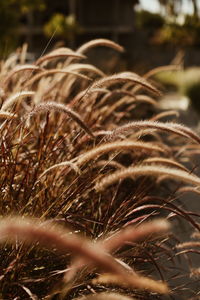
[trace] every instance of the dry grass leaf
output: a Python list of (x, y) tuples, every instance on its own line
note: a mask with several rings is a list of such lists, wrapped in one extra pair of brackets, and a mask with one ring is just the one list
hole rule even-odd
[(62, 168), (66, 168), (68, 166), (72, 169), (78, 174), (81, 174), (81, 171), (75, 163), (69, 161), (67, 162), (59, 163), (52, 166), (45, 170), (40, 176), (38, 180), (42, 180), (40, 179), (46, 175), (46, 174), (55, 169)]
[(108, 90), (105, 88), (92, 88), (92, 90), (89, 86), (88, 88), (82, 91), (75, 96), (75, 98), (71, 101), (70, 105), (73, 106), (77, 103), (80, 102), (88, 103), (88, 105), (92, 105), (93, 101), (93, 95), (97, 95), (106, 94), (108, 93)]
[(27, 287), (23, 285), (20, 285), (21, 287), (26, 293), (30, 298), (30, 299), (34, 300), (38, 300), (38, 297), (32, 293), (30, 289)]
[(113, 167), (116, 169), (123, 169), (125, 166), (115, 161), (111, 160), (101, 160), (97, 162), (94, 166), (95, 169), (97, 167), (104, 168), (108, 166)]
[[(128, 98), (130, 102), (130, 97), (132, 102), (133, 101), (136, 100), (136, 96), (134, 94), (129, 91), (122, 89), (116, 89), (112, 91), (107, 90), (107, 92), (105, 96), (101, 98), (97, 105), (97, 108), (103, 106), (107, 104), (112, 97), (117, 96), (129, 96), (127, 97), (123, 97), (119, 100), (116, 101), (119, 102), (119, 101), (123, 104)], [(90, 92), (91, 94), (91, 89)]]
[(189, 192), (200, 194), (200, 190), (199, 187), (184, 186), (184, 187), (179, 188), (178, 191), (180, 193), (191, 193)]

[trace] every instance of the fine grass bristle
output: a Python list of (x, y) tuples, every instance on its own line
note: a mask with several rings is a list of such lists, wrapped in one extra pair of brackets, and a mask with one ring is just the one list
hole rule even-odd
[(187, 183), (197, 186), (200, 186), (200, 178), (183, 170), (173, 168), (165, 167), (162, 165), (150, 165), (152, 166), (146, 165), (139, 165), (141, 166), (130, 167), (116, 172), (103, 178), (99, 183), (97, 183), (95, 187), (97, 191), (100, 191), (105, 189), (110, 185), (111, 185), (120, 180), (122, 180), (128, 177), (135, 178), (139, 177), (140, 176), (161, 176), (163, 175), (168, 177), (174, 180), (178, 180)]
[(96, 67), (90, 64), (82, 63), (73, 63), (75, 64), (70, 64), (70, 65), (66, 67), (66, 70), (70, 72), (79, 71), (85, 71), (94, 73), (102, 77), (105, 76), (105, 73)]
[(173, 110), (169, 110), (169, 111), (162, 112), (158, 114), (151, 118), (152, 121), (156, 121), (161, 119), (164, 118), (173, 116), (178, 117), (179, 117), (179, 113), (178, 112)]
[(171, 167), (175, 167), (182, 170), (188, 172), (189, 174), (189, 170), (181, 164), (173, 160), (166, 158), (158, 157), (154, 157), (152, 158), (148, 158), (143, 161), (143, 163), (152, 164), (167, 165), (165, 166)]
[(168, 232), (170, 227), (170, 225), (167, 221), (163, 220), (157, 220), (144, 224), (143, 224), (137, 227), (133, 226), (131, 228), (131, 226), (126, 229), (120, 231), (111, 236), (103, 241), (103, 246), (107, 251), (111, 252), (119, 248), (123, 245), (129, 242), (137, 242), (143, 240), (150, 235), (154, 234), (161, 234), (164, 232)]
[(117, 51), (122, 52), (124, 51), (124, 48), (118, 44), (110, 40), (106, 39), (97, 39), (90, 41), (84, 44), (77, 49), (77, 52), (80, 53), (84, 53), (90, 49), (96, 47), (103, 46), (111, 48)]
[(36, 75), (32, 78), (26, 83), (26, 87), (32, 85), (37, 81), (43, 77), (57, 74), (69, 75), (73, 75), (89, 81), (91, 80), (88, 76), (78, 73), (70, 71), (63, 69), (53, 69), (49, 70), (46, 70)]
[(64, 162), (57, 164), (54, 165), (50, 167), (46, 170), (40, 175), (39, 180), (46, 175), (46, 174), (54, 169), (67, 167), (68, 166), (76, 172), (76, 173), (81, 174), (81, 171), (75, 163), (68, 161), (69, 162)]
[(11, 106), (17, 101), (19, 103), (22, 99), (27, 97), (31, 97), (35, 95), (35, 92), (33, 91), (23, 91), (19, 92), (11, 96), (5, 100), (1, 108), (1, 110), (6, 110)]
[(105, 293), (96, 293), (92, 295), (85, 296), (75, 299), (76, 300), (135, 300), (131, 297), (125, 296), (121, 294), (113, 293), (109, 293), (103, 292)]
[[(133, 272), (129, 274), (123, 266), (124, 265), (118, 263), (113, 257), (108, 255), (104, 250), (104, 248), (91, 242), (81, 238), (74, 234), (57, 226), (48, 225), (48, 223), (39, 223), (36, 219), (36, 221), (28, 219), (12, 218), (0, 220), (0, 242), (11, 239), (13, 242), (17, 238), (27, 243), (33, 243), (38, 242), (42, 245), (51, 249), (56, 248), (61, 253), (67, 253), (69, 251), (76, 256), (80, 256), (84, 259), (111, 273), (113, 275), (106, 275), (106, 282), (104, 275), (95, 281), (100, 281), (104, 280), (104, 283), (110, 282), (119, 284), (119, 280), (123, 280), (122, 286), (149, 290), (161, 293), (168, 293), (169, 291), (167, 285), (145, 277), (140, 276)], [(159, 221), (160, 229), (154, 224), (150, 230), (152, 234), (160, 230), (162, 231), (168, 229), (167, 223)]]
[(135, 121), (124, 125), (113, 130), (113, 131), (110, 135), (111, 140), (112, 139), (121, 134), (128, 134), (134, 131), (134, 130), (150, 128), (152, 129), (164, 131), (182, 136), (193, 140), (199, 144), (200, 144), (200, 137), (190, 129), (187, 127), (183, 125), (175, 123), (169, 122), (166, 123), (148, 120), (143, 120), (145, 121)]
[(7, 85), (11, 78), (16, 74), (20, 72), (29, 71), (33, 72), (34, 71), (40, 71), (41, 69), (40, 67), (33, 65), (27, 65), (29, 64), (26, 65), (16, 66), (6, 77), (4, 81), (4, 85)]
[(138, 141), (125, 140), (127, 141), (121, 141), (108, 143), (104, 144), (92, 149), (92, 150), (86, 152), (78, 157), (74, 158), (74, 161), (75, 159), (77, 165), (81, 165), (92, 159), (93, 159), (104, 153), (117, 150), (119, 151), (126, 150), (130, 150), (135, 151), (139, 149), (140, 150), (151, 152), (164, 152), (165, 150), (158, 146), (151, 143), (147, 143)]
[(85, 132), (89, 134), (93, 139), (94, 137), (94, 136), (92, 132), (89, 128), (81, 118), (78, 113), (77, 113), (67, 106), (59, 103), (53, 102), (44, 102), (46, 103), (37, 104), (39, 105), (35, 106), (34, 110), (32, 111), (26, 116), (28, 121), (32, 116), (39, 114), (37, 113), (46, 112), (56, 111), (67, 114), (70, 117), (77, 122), (80, 127), (84, 129)]
[(109, 86), (118, 83), (123, 83), (130, 82), (134, 84), (138, 84), (142, 86), (144, 88), (152, 92), (157, 95), (161, 95), (161, 93), (152, 85), (146, 80), (135, 73), (131, 72), (123, 72), (121, 73), (120, 73), (105, 77), (105, 78), (100, 79), (93, 84), (92, 87), (93, 88), (105, 86)]
[(65, 47), (54, 50), (48, 54), (41, 57), (37, 60), (35, 64), (38, 65), (40, 65), (44, 63), (44, 62), (48, 62), (49, 60), (63, 58), (72, 57), (78, 59), (84, 59), (85, 57), (85, 56), (74, 51), (68, 48), (63, 48)]
[(136, 95), (136, 100), (139, 104), (139, 102), (141, 103), (145, 103), (150, 104), (156, 107), (159, 105), (158, 102), (151, 97), (146, 95), (140, 94), (142, 95)]
[(139, 289), (146, 290), (155, 291), (160, 294), (168, 294), (169, 292), (169, 288), (168, 290), (167, 284), (160, 282), (156, 282), (152, 279), (140, 276), (132, 278), (132, 276), (128, 275), (125, 281), (123, 277), (122, 277), (115, 275), (103, 274), (105, 275), (100, 275), (98, 278), (93, 280), (93, 284), (97, 284), (116, 285), (122, 287), (129, 288), (129, 289), (138, 287)]

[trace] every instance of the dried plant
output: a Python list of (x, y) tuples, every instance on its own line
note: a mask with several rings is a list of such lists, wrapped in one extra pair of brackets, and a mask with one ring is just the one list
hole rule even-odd
[(76, 299), (77, 300), (105, 300), (103, 299), (110, 300), (132, 300), (130, 299), (134, 300), (134, 299), (120, 294), (112, 293), (100, 293), (91, 295), (87, 296), (84, 296), (80, 298)]
[(111, 139), (122, 134), (127, 134), (133, 130), (150, 128), (152, 129), (165, 131), (171, 133), (169, 132), (179, 135), (184, 136), (193, 140), (197, 142), (198, 143), (200, 143), (200, 139), (198, 135), (196, 134), (190, 129), (180, 124), (167, 122), (168, 123), (164, 123), (155, 121), (143, 120), (145, 121), (138, 121), (126, 124), (116, 129), (111, 133), (110, 132), (110, 137)]
[(23, 91), (19, 92), (11, 96), (7, 99), (6, 98), (1, 108), (1, 112), (2, 110), (6, 110), (11, 106), (17, 101), (18, 105), (21, 99), (26, 98), (29, 96), (29, 97), (34, 96), (35, 92), (31, 91)]
[(85, 56), (78, 53), (79, 52), (74, 52), (74, 51), (68, 48), (66, 48), (62, 47), (64, 48), (59, 48), (50, 52), (50, 53), (41, 57), (36, 61), (36, 65), (40, 65), (43, 64), (43, 63), (53, 59), (57, 59), (71, 57), (78, 59), (82, 59), (86, 57)]
[[(2, 217), (0, 224), (0, 283), (2, 299), (112, 299), (169, 299), (176, 296), (180, 299), (191, 299), (200, 291), (192, 286), (199, 273), (199, 267), (191, 264), (190, 255), (191, 251), (198, 253), (199, 242), (193, 241), (194, 235), (184, 240), (175, 231), (183, 226), (196, 229), (195, 236), (199, 239), (199, 213), (188, 210), (180, 201), (183, 194), (194, 193), (198, 196), (200, 182), (196, 160), (200, 153), (200, 138), (196, 132), (176, 121), (162, 122), (163, 118), (171, 119), (177, 116), (176, 111), (161, 111), (159, 104), (160, 91), (147, 79), (163, 69), (174, 69), (174, 66), (166, 66), (152, 70), (142, 77), (132, 72), (122, 72), (112, 75), (107, 75), (95, 66), (84, 62), (87, 51), (98, 46), (104, 46), (120, 52), (124, 49), (114, 42), (104, 39), (98, 39), (87, 43), (75, 51), (67, 48), (55, 49), (31, 64), (25, 64), (26, 46), (13, 57), (1, 62), (0, 71), (1, 80), (0, 93), (1, 106), (0, 113), (0, 169), (0, 192), (1, 196), (0, 213)], [(172, 226), (169, 234), (168, 230), (168, 220)], [(155, 222), (155, 216), (163, 219)]]
[(136, 178), (139, 176), (160, 176), (164, 175), (173, 179), (182, 181), (186, 183), (192, 184), (199, 187), (200, 185), (200, 178), (183, 170), (175, 169), (167, 167), (165, 167), (161, 165), (155, 165), (157, 166), (152, 165), (148, 166), (149, 165), (139, 165), (141, 166), (130, 167), (123, 170), (117, 171), (113, 174), (106, 176), (103, 180), (96, 184), (96, 190), (100, 191), (106, 188), (110, 185), (114, 183), (119, 180), (127, 178), (127, 177)]
[(104, 39), (94, 39), (96, 40), (92, 40), (86, 43), (80, 47), (78, 48), (77, 52), (80, 53), (84, 53), (90, 49), (99, 46), (105, 46), (113, 49), (117, 51), (122, 52), (124, 51), (123, 47), (116, 43), (110, 40)]
[(26, 117), (28, 119), (26, 121), (28, 122), (31, 117), (41, 112), (45, 112), (56, 111), (61, 112), (66, 114), (76, 121), (80, 126), (82, 128), (93, 138), (94, 138), (94, 136), (92, 132), (79, 115), (79, 114), (74, 111), (68, 106), (59, 103), (53, 102), (44, 102), (46, 103), (39, 104), (36, 106), (34, 108)]
[(111, 278), (119, 279), (123, 282), (126, 282), (126, 286), (130, 288), (135, 288), (144, 289), (160, 293), (168, 293), (168, 288), (166, 284), (154, 281), (154, 280), (137, 275), (134, 271), (128, 273), (125, 268), (106, 251), (107, 249), (112, 250), (117, 247), (122, 246), (126, 242), (137, 239), (141, 239), (150, 234), (159, 233), (167, 231), (169, 227), (168, 223), (163, 220), (140, 226), (139, 229), (130, 228), (122, 233), (118, 233), (118, 242), (116, 242), (116, 236), (104, 244), (102, 241), (102, 247), (79, 237), (77, 235), (65, 230), (62, 230), (57, 226), (53, 228), (46, 224), (37, 224), (38, 220), (15, 219), (5, 219), (0, 222), (0, 229), (1, 241), (9, 239), (18, 239), (26, 242), (38, 242), (42, 245), (51, 249), (57, 248), (61, 254), (67, 254), (69, 250), (74, 255), (80, 257), (88, 263), (91, 263), (100, 268), (112, 274)]

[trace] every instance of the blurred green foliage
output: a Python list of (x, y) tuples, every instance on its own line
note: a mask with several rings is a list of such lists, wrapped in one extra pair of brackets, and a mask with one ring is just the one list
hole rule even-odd
[(49, 21), (44, 27), (44, 31), (47, 36), (50, 37), (55, 33), (56, 36), (67, 39), (69, 41), (73, 41), (75, 37), (75, 35), (81, 32), (82, 30), (80, 26), (78, 24), (76, 20), (75, 15), (71, 14), (72, 15), (64, 16), (66, 15), (60, 13), (56, 13), (51, 17)]
[[(49, 8), (49, 4), (47, 0), (0, 0), (0, 42), (1, 40), (0, 49), (0, 56), (8, 55), (15, 48), (16, 48), (19, 36), (19, 28), (22, 23), (27, 24), (28, 14), (35, 12), (34, 14), (40, 11), (43, 11), (46, 7)], [(57, 36), (60, 38), (64, 38), (72, 42), (76, 35), (82, 31), (76, 20), (75, 15), (69, 15), (67, 16), (61, 13), (56, 13), (52, 15), (52, 11), (46, 24), (41, 24), (41, 29), (44, 30), (44, 34), (49, 37), (53, 35)], [(34, 20), (32, 25), (34, 27)], [(66, 3), (67, 6), (67, 0)]]

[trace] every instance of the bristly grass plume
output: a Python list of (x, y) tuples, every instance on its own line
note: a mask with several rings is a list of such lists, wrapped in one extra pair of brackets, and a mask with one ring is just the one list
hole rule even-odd
[[(200, 137), (192, 130), (176, 121), (176, 111), (161, 111), (159, 104), (160, 91), (150, 80), (151, 76), (162, 70), (157, 68), (142, 76), (129, 71), (108, 75), (88, 62), (84, 63), (88, 50), (101, 46), (108, 47), (115, 51), (123, 52), (123, 48), (114, 42), (104, 39), (97, 39), (84, 44), (75, 51), (68, 48), (58, 48), (43, 56), (31, 64), (19, 64), (25, 57), (25, 47), (13, 58), (1, 62), (0, 96), (1, 100), (0, 119), (0, 169), (0, 215), (0, 295), (2, 299), (65, 299), (94, 300), (169, 299), (178, 295), (179, 299), (188, 299), (200, 292), (192, 287), (193, 279), (198, 277), (198, 266), (192, 267), (189, 256), (192, 251), (198, 252), (199, 242), (190, 240), (190, 235), (185, 242), (176, 232), (177, 228), (181, 231), (181, 223), (188, 228), (194, 227), (196, 235), (199, 239), (199, 213), (186, 210), (178, 199), (181, 195), (194, 192), (198, 196), (200, 181), (194, 161), (195, 157), (200, 155)], [(170, 121), (163, 123), (164, 117)], [(163, 66), (170, 69), (175, 66)]]

